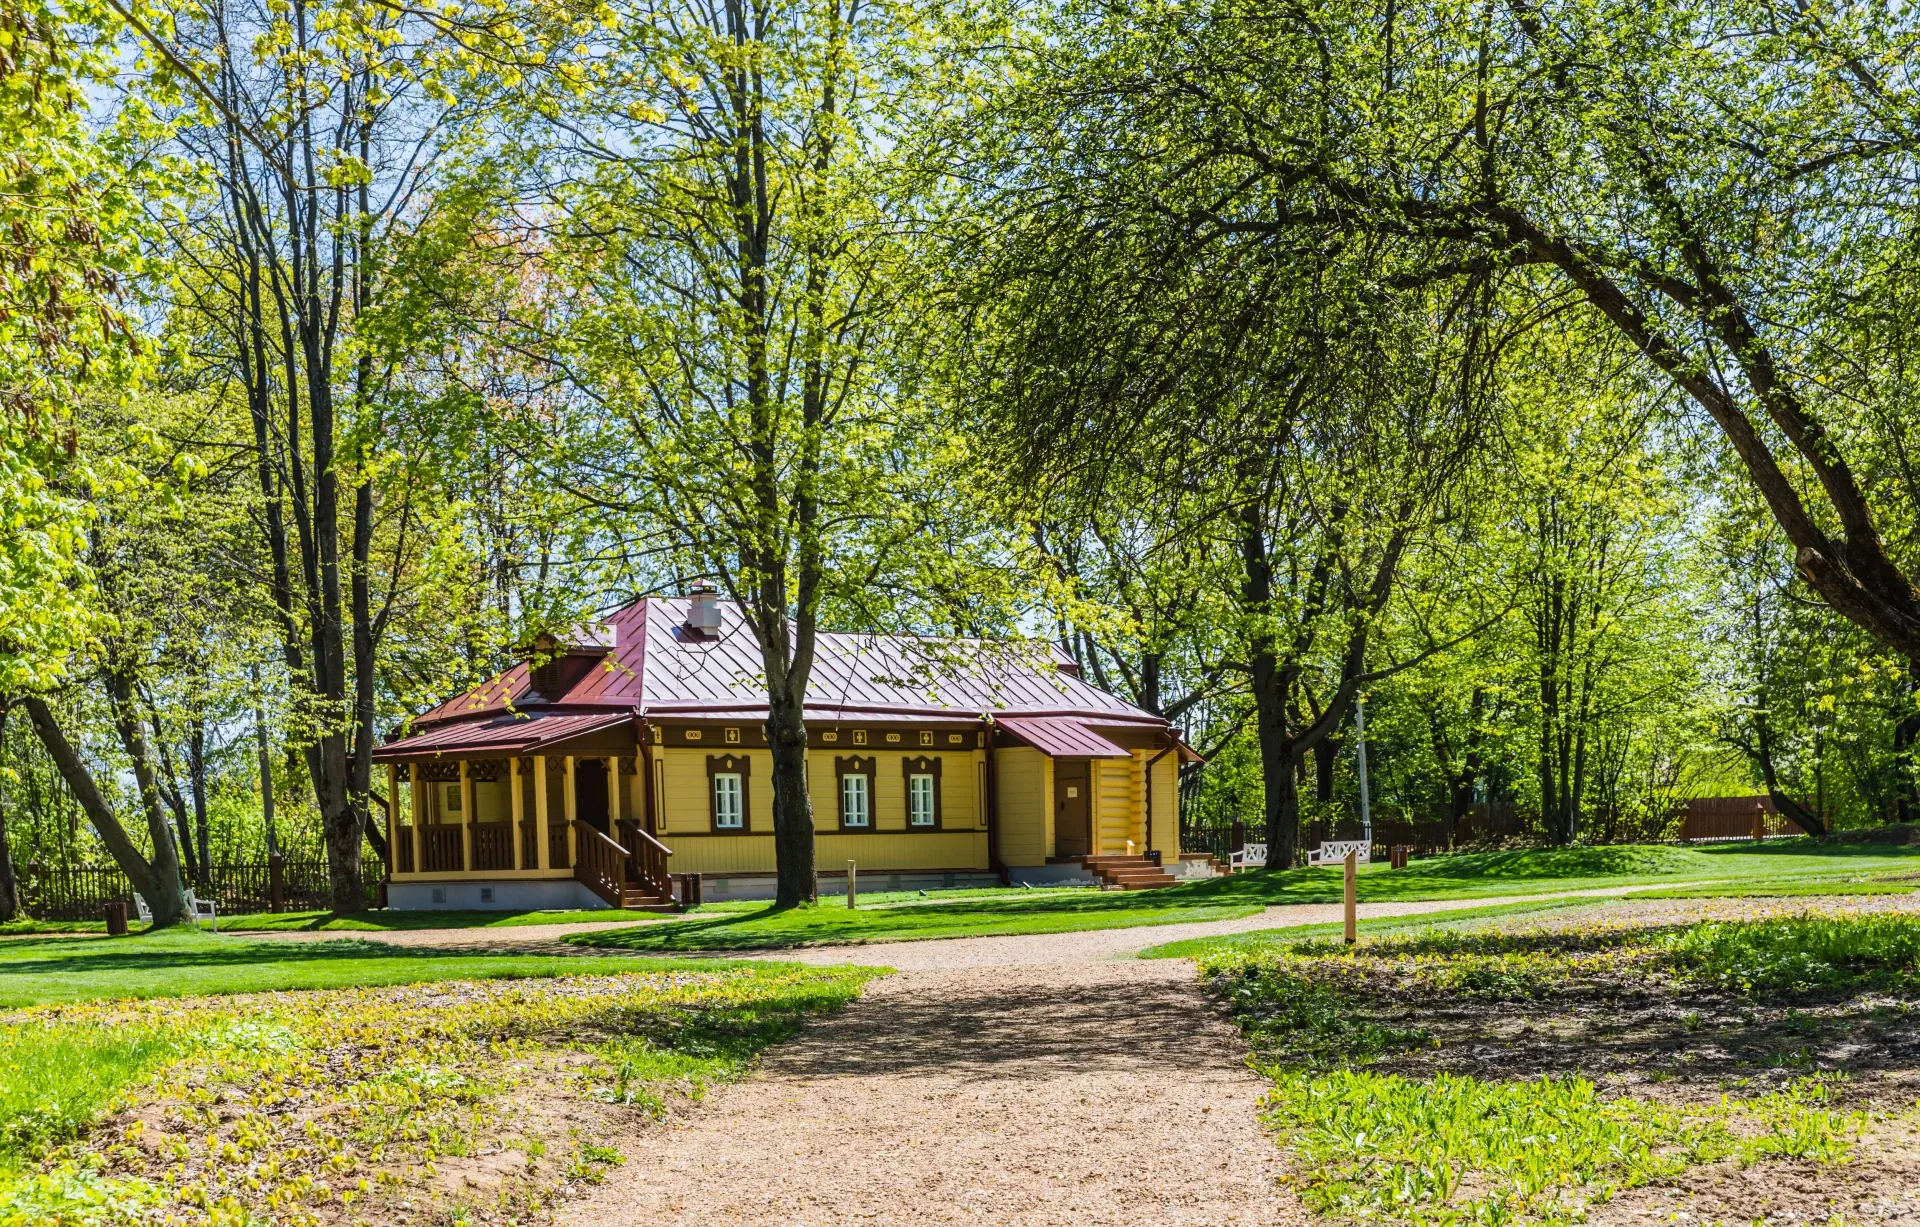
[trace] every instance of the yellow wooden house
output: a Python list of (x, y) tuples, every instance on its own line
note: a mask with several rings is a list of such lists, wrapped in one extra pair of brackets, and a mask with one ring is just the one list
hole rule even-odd
[[(771, 897), (773, 881), (772, 785), (758, 647), (738, 608), (700, 586), (686, 598), (646, 598), (482, 685), (427, 712), (374, 754), (388, 773), (391, 907), (522, 908), (662, 906), (697, 873), (706, 899)], [(1131, 887), (1165, 884), (1178, 861), (1178, 763), (1191, 755), (1166, 722), (1085, 682), (1068, 658), (1045, 646), (822, 633), (807, 698), (808, 772), (819, 872), (829, 879), (854, 862), (867, 889), (1071, 881)]]

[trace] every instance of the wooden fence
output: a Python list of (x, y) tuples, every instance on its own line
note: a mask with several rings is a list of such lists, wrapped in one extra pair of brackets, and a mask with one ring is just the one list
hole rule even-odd
[(1780, 814), (1769, 796), (1702, 797), (1690, 800), (1681, 807), (1682, 817), (1678, 838), (1683, 842), (1734, 841), (1802, 834), (1799, 826)]
[[(1409, 818), (1390, 813), (1376, 816), (1373, 826), (1374, 843), (1382, 848), (1404, 844), (1423, 854), (1526, 836), (1536, 829), (1531, 816), (1505, 804), (1476, 806), (1457, 823), (1447, 817)], [(1242, 840), (1262, 841), (1264, 832), (1257, 823), (1182, 827), (1181, 848), (1182, 853), (1211, 853), (1223, 862)], [(1330, 825), (1318, 822), (1309, 823), (1302, 831), (1303, 847), (1310, 848), (1328, 840), (1359, 839), (1363, 831), (1357, 818)]]
[[(23, 909), (32, 918), (48, 920), (98, 919), (108, 901), (132, 902), (132, 883), (113, 865), (44, 866), (36, 863), (27, 866), (20, 880)], [(196, 892), (213, 899), (222, 915), (273, 910), (272, 867), (268, 862), (214, 864), (210, 890)], [(330, 906), (331, 887), (325, 859), (286, 859), (281, 866), (281, 910), (317, 910)], [(369, 907), (375, 904), (386, 870), (376, 859), (362, 857), (362, 877)]]

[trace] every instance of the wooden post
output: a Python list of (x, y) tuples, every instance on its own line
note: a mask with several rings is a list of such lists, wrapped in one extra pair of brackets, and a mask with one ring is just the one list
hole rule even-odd
[(625, 819), (625, 810), (623, 793), (625, 787), (621, 773), (621, 758), (615, 754), (606, 758), (609, 783), (610, 819), (610, 827), (618, 843), (619, 823)]
[(857, 868), (855, 859), (848, 859), (847, 866), (846, 903), (848, 910), (853, 910), (857, 908), (857, 887), (856, 882)]
[(1231, 826), (1231, 846), (1230, 851), (1237, 852), (1244, 850), (1245, 844), (1245, 822), (1240, 820), (1235, 820)]
[(1344, 866), (1344, 894), (1343, 901), (1344, 923), (1344, 940), (1348, 945), (1357, 942), (1357, 852), (1350, 850), (1345, 857)]
[(388, 876), (392, 876), (398, 869), (400, 861), (398, 838), (398, 830), (401, 825), (398, 810), (398, 765), (390, 762), (387, 769), (388, 779), (387, 830), (388, 842)]
[(413, 862), (416, 872), (424, 871), (424, 798), (419, 783), (419, 772), (417, 764), (408, 764), (409, 784), (409, 806), (414, 854)]
[(551, 868), (550, 837), (550, 819), (545, 756), (536, 754), (533, 758), (533, 774), (535, 787), (536, 849), (536, 868)]
[(268, 862), (269, 872), (269, 907), (271, 912), (278, 913), (285, 909), (285, 883), (284, 858), (280, 853), (276, 852), (269, 856)]
[(513, 852), (513, 867), (517, 870), (531, 867), (525, 864), (523, 826), (525, 811), (522, 781), (519, 772), (521, 758), (517, 755), (512, 755), (505, 761), (510, 794), (511, 841)]
[(462, 759), (460, 763), (459, 785), (462, 810), (462, 824), (463, 870), (472, 870), (475, 864), (472, 825), (474, 817), (473, 808), (473, 792), (468, 760)]
[(563, 811), (569, 865), (576, 867), (579, 863), (578, 837), (574, 825), (577, 815), (575, 788), (575, 756), (567, 755), (564, 759)]
[(1752, 837), (1757, 843), (1765, 838), (1765, 814), (1764, 805), (1756, 804), (1754, 811), (1752, 823)]

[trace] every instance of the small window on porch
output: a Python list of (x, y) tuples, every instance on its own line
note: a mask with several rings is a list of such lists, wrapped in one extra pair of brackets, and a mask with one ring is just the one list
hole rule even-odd
[(459, 814), (462, 810), (461, 789), (458, 784), (449, 784), (444, 787), (444, 811), (449, 814)]
[(864, 774), (847, 774), (842, 777), (842, 826), (848, 828), (870, 828), (870, 792), (869, 777)]
[(714, 794), (713, 799), (715, 828), (737, 830), (743, 828), (743, 797), (742, 776), (737, 773), (717, 773), (712, 776)]
[(935, 802), (935, 777), (930, 774), (913, 774), (908, 776), (908, 820), (911, 827), (933, 827), (937, 821)]

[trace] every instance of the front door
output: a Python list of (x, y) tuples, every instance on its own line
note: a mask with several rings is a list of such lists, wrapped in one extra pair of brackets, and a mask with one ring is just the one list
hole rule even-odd
[(605, 763), (597, 759), (577, 759), (574, 768), (576, 817), (603, 833), (611, 835), (609, 817), (609, 781)]
[(1056, 855), (1060, 857), (1084, 856), (1092, 854), (1089, 787), (1090, 781), (1089, 763), (1085, 760), (1055, 760), (1054, 771), (1056, 818), (1055, 825)]

